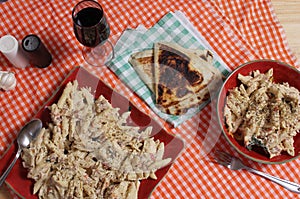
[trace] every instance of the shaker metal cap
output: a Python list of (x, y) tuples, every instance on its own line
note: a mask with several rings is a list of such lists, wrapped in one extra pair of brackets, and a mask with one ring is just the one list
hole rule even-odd
[(41, 41), (37, 36), (33, 35), (27, 35), (22, 41), (22, 46), (24, 50), (30, 52), (34, 51), (39, 48)]

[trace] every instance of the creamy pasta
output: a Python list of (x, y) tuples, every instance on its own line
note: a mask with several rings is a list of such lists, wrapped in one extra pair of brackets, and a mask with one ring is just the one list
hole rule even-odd
[(100, 198), (137, 198), (140, 180), (148, 178), (156, 179), (155, 171), (160, 168), (165, 166), (170, 163), (171, 158), (163, 159), (164, 149), (164, 144), (158, 140), (154, 140), (150, 135), (152, 129), (149, 127), (142, 131), (138, 127), (126, 126), (126, 120), (130, 113), (128, 112), (120, 115), (117, 108), (113, 108), (109, 102), (101, 95), (96, 101), (88, 88), (83, 88), (79, 89), (77, 81), (67, 84), (58, 102), (50, 107), (51, 113), (51, 122), (48, 128), (43, 128), (37, 139), (31, 143), (29, 148), (24, 150), (22, 157), (24, 167), (29, 169), (28, 177), (34, 179), (35, 183), (33, 189), (34, 194), (38, 193), (39, 198)]
[(295, 155), (293, 143), (294, 143), (293, 137), (300, 131), (300, 94), (298, 90), (287, 83), (273, 83), (273, 68), (268, 71), (264, 75), (258, 71), (254, 71), (249, 75), (246, 76), (239, 74), (238, 78), (241, 82), (240, 86), (232, 89), (227, 97), (224, 112), (225, 120), (230, 134), (239, 140), (243, 141), (245, 146), (249, 149), (256, 145), (264, 148), (271, 158), (280, 155), (282, 151), (285, 151), (292, 156)]

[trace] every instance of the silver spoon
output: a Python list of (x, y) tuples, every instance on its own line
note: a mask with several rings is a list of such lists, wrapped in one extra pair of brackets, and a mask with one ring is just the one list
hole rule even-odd
[(32, 140), (34, 140), (38, 135), (42, 127), (42, 122), (38, 119), (33, 119), (33, 120), (29, 122), (21, 129), (19, 134), (17, 138), (18, 150), (15, 156), (15, 157), (9, 166), (6, 170), (2, 175), (0, 179), (0, 188), (1, 186), (5, 180), (16, 162), (20, 155), (23, 149), (28, 147)]

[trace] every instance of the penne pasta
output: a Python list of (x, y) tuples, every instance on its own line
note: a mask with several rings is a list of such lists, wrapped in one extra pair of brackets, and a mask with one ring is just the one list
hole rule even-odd
[(298, 90), (287, 83), (273, 83), (273, 69), (271, 69), (264, 74), (254, 70), (250, 75), (246, 76), (239, 74), (237, 78), (241, 81), (241, 85), (230, 90), (226, 100), (226, 104), (224, 110), (225, 121), (230, 134), (235, 137), (244, 141), (244, 145), (250, 150), (254, 144), (264, 148), (271, 158), (279, 155), (284, 151), (293, 156), (295, 155), (293, 143), (293, 137), (300, 131), (300, 94)]
[(129, 111), (120, 116), (118, 108), (113, 108), (109, 102), (102, 96), (95, 100), (89, 89), (85, 88), (78, 89), (78, 82), (74, 82), (68, 83), (62, 95), (57, 104), (53, 104), (50, 108), (52, 121), (47, 128), (43, 128), (39, 138), (32, 142), (29, 148), (24, 150), (22, 156), (23, 162), (23, 166), (29, 170), (28, 177), (35, 180), (34, 193), (38, 194), (39, 198), (109, 198), (137, 198), (140, 180), (148, 178), (156, 179), (155, 171), (171, 162), (171, 158), (163, 159), (164, 149), (164, 144), (150, 137), (152, 128), (150, 127), (142, 131), (137, 127), (127, 126), (126, 121), (130, 115)]

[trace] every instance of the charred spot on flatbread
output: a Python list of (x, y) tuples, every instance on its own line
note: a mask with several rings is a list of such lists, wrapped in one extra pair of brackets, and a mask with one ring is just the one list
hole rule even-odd
[[(192, 69), (190, 65), (190, 58), (186, 55), (178, 51), (167, 46), (163, 46), (161, 49), (161, 53), (159, 55), (158, 61), (161, 72), (164, 75), (160, 77), (161, 81), (168, 84), (171, 89), (175, 88), (179, 88), (176, 86), (180, 83), (182, 84), (180, 85), (187, 84), (193, 86), (202, 82), (203, 81), (203, 77), (201, 73), (197, 71)], [(177, 78), (175, 79), (180, 82), (179, 83), (175, 82), (173, 78)]]
[[(156, 78), (157, 85), (156, 89), (156, 103), (161, 106), (168, 110), (167, 107), (174, 106), (174, 110), (176, 111), (176, 115), (181, 111), (177, 111), (174, 104), (178, 104), (181, 101), (195, 94), (206, 86), (206, 81), (203, 85), (204, 78), (203, 73), (199, 69), (194, 67), (195, 64), (191, 61), (191, 57), (189, 55), (182, 52), (173, 47), (159, 43), (156, 50), (156, 56), (154, 62), (155, 62)], [(181, 108), (184, 110), (186, 108)]]
[[(143, 65), (148, 64), (153, 65), (153, 56), (149, 56), (151, 57), (143, 57), (137, 58), (137, 61), (141, 64)], [(143, 69), (146, 74), (153, 74), (153, 67), (146, 67)]]

